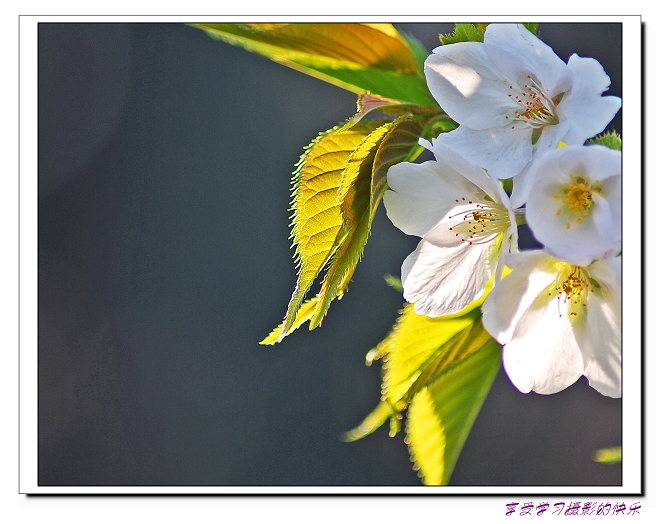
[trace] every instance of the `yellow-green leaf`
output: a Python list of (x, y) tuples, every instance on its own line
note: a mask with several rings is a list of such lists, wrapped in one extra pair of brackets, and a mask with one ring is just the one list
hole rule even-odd
[[(316, 296), (304, 302), (295, 315), (295, 320), (289, 328), (289, 332), (293, 331), (299, 327), (311, 318), (317, 305), (320, 296)], [(283, 321), (280, 325), (271, 332), (265, 339), (260, 342), (261, 345), (272, 345), (280, 341), (284, 334), (285, 322)]]
[(407, 407), (407, 439), (413, 460), (427, 484), (447, 483), (460, 452), (500, 365), (500, 347), (485, 330), (482, 323), (480, 306), (485, 296), (455, 315), (433, 318), (417, 315), (412, 305), (407, 304), (394, 327), (386, 339), (367, 355), (367, 364), (380, 357), (384, 360), (381, 403), (357, 428), (345, 434), (344, 440), (356, 440), (373, 432), (389, 418), (391, 436), (399, 431), (402, 413)]
[(370, 212), (371, 188), (374, 160), (384, 138), (396, 124), (390, 121), (371, 132), (355, 150), (351, 156), (342, 175), (338, 192), (338, 200), (343, 218), (343, 222), (340, 234), (342, 240), (341, 244), (334, 254), (332, 261), (324, 278), (319, 294), (321, 298), (314, 314), (310, 321), (310, 329), (317, 327), (321, 322), (333, 300), (343, 295), (362, 253), (368, 237), (372, 217)]
[[(415, 395), (407, 411), (406, 440), (413, 460), (425, 484), (430, 485), (444, 485), (448, 483), (460, 453), (497, 373), (501, 364), (500, 347), (493, 339), (490, 339), (468, 358), (430, 384)], [(472, 342), (475, 346), (479, 343)]]
[(601, 145), (609, 148), (615, 150), (622, 151), (622, 143), (621, 136), (614, 132), (607, 132), (590, 139), (588, 142), (589, 145)]
[(457, 314), (433, 318), (416, 314), (411, 304), (406, 304), (399, 319), (390, 333), (375, 349), (372, 358), (383, 358), (383, 395), (391, 404), (403, 409), (416, 393), (442, 373), (452, 368), (478, 350), (490, 337), (481, 326), (479, 304), (483, 301), (483, 297)]
[(422, 123), (417, 117), (409, 115), (383, 125), (372, 132), (352, 155), (342, 176), (339, 191), (345, 234), (340, 247), (335, 253), (322, 285), (320, 293), (321, 297), (316, 311), (310, 322), (310, 329), (318, 326), (326, 313), (332, 300), (342, 296), (361, 257), (370, 232), (372, 220), (387, 185), (386, 176), (389, 167), (407, 158), (416, 145), (423, 127)]
[[(478, 23), (474, 24), (470, 23), (456, 23), (454, 33), (447, 35), (440, 35), (440, 42), (444, 45), (466, 42), (483, 42), (486, 29), (489, 24), (487, 23)], [(524, 23), (523, 25), (531, 32), (536, 35), (539, 23)]]
[[(418, 117), (409, 115), (393, 121), (371, 120), (360, 121), (351, 126), (338, 126), (323, 134), (312, 143), (302, 158), (294, 177), (293, 236), (299, 272), (297, 283), (288, 306), (284, 322), (261, 343), (268, 344), (277, 342), (309, 319), (311, 330), (320, 325), (333, 300), (342, 296), (361, 257), (369, 235), (372, 220), (386, 186), (386, 173), (390, 166), (409, 157), (416, 145), (424, 124)], [(308, 290), (321, 271), (327, 267), (317, 298), (305, 306), (304, 315), (299, 309)]]
[(483, 42), (485, 30), (488, 24), (478, 23), (480, 24), (462, 23), (456, 23), (453, 34), (444, 35), (440, 35), (440, 40), (443, 45), (446, 45), (465, 42)]
[(596, 462), (609, 465), (621, 463), (622, 459), (622, 446), (615, 446), (617, 447), (605, 448), (597, 450), (594, 454), (593, 460)]
[(412, 161), (416, 156), (415, 151), (424, 126), (421, 119), (411, 115), (397, 119), (394, 126), (383, 140), (378, 150), (374, 160), (371, 184), (371, 215), (372, 219), (379, 202), (388, 186), (386, 176), (390, 167), (402, 161)]
[(295, 255), (299, 271), (296, 287), (292, 295), (280, 335), (281, 339), (289, 332), (295, 321), (298, 309), (311, 284), (341, 244), (346, 232), (342, 230), (342, 216), (337, 197), (343, 171), (354, 151), (374, 129), (378, 128), (382, 121), (364, 120), (349, 128), (338, 126), (322, 134), (310, 144), (301, 158), (293, 178), (293, 207), (292, 236), (296, 251)]
[(194, 24), (212, 37), (263, 55), (277, 62), (357, 93), (368, 91), (387, 97), (422, 105), (436, 105), (427, 87), (419, 62), (408, 41), (390, 24), (320, 24), (300, 23), (258, 24)]
[(385, 402), (381, 402), (371, 414), (369, 414), (361, 424), (355, 428), (347, 432), (340, 437), (343, 442), (352, 442), (360, 439), (370, 434), (377, 429), (395, 413), (393, 408)]

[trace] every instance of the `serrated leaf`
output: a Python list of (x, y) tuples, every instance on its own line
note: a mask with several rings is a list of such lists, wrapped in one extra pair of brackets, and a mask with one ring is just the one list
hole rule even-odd
[(372, 413), (370, 413), (360, 425), (353, 429), (341, 435), (340, 439), (345, 442), (352, 442), (360, 439), (370, 434), (377, 429), (394, 414), (394, 410), (391, 406), (384, 402), (381, 402)]
[(615, 150), (622, 151), (622, 141), (620, 136), (615, 132), (608, 132), (595, 137), (589, 140), (588, 143), (590, 145), (601, 145), (609, 148)]
[(486, 294), (455, 315), (434, 318), (417, 315), (411, 303), (406, 305), (390, 334), (367, 355), (367, 365), (377, 359), (384, 359), (381, 403), (358, 427), (346, 434), (346, 440), (356, 440), (371, 433), (384, 423), (389, 409), (390, 435), (395, 435), (399, 431), (402, 412), (408, 408), (408, 442), (414, 459), (427, 484), (435, 484), (447, 482), (474, 421), (501, 364), (500, 347), (484, 328), (481, 319), (481, 307)]
[(321, 322), (333, 300), (343, 294), (361, 256), (369, 234), (371, 221), (370, 206), (372, 171), (376, 154), (383, 139), (395, 124), (391, 122), (379, 127), (367, 136), (351, 156), (342, 175), (338, 195), (343, 220), (341, 234), (343, 241), (336, 251), (322, 283), (319, 295), (321, 297), (317, 308), (310, 322), (310, 329), (317, 327)]
[(390, 24), (300, 24), (194, 24), (212, 37), (263, 55), (277, 62), (357, 93), (368, 91), (387, 97), (422, 105), (437, 105), (428, 90), (417, 56), (407, 40)]
[[(456, 23), (454, 33), (447, 35), (440, 35), (440, 40), (443, 45), (465, 42), (483, 42), (486, 29), (489, 24), (487, 23), (479, 23), (475, 24), (467, 23)], [(536, 35), (538, 27), (538, 23), (524, 23), (523, 25), (531, 32)]]
[[(378, 353), (383, 356), (383, 394), (391, 404), (403, 409), (416, 393), (425, 387), (427, 383), (469, 356), (481, 346), (472, 343), (483, 343), (484, 332), (480, 326), (480, 309), (476, 308), (458, 315), (432, 318), (416, 314), (412, 305), (407, 304), (389, 336), (377, 346)], [(474, 336), (474, 341), (469, 340)]]
[(373, 218), (376, 208), (386, 189), (387, 185), (386, 175), (390, 167), (404, 161), (412, 161), (417, 156), (414, 152), (424, 127), (421, 120), (413, 115), (397, 119), (394, 126), (383, 140), (378, 150), (374, 161), (371, 185), (371, 217)]
[(464, 42), (483, 42), (486, 24), (456, 23), (454, 31), (452, 34), (444, 35), (440, 35), (440, 40), (443, 45), (447, 45)]
[(320, 294), (322, 298), (310, 322), (310, 329), (318, 326), (327, 312), (332, 300), (342, 296), (361, 257), (369, 235), (372, 221), (379, 203), (386, 188), (386, 173), (391, 166), (405, 159), (416, 145), (423, 126), (421, 122), (412, 115), (384, 125), (373, 131), (362, 143), (351, 157), (343, 174), (339, 190), (339, 197), (344, 223), (345, 237), (342, 244), (335, 254), (322, 284)]
[(430, 485), (446, 485), (449, 481), (461, 451), (477, 416), (501, 365), (500, 347), (491, 337), (477, 351), (415, 395), (407, 411), (406, 438), (412, 458), (425, 484)]
[[(288, 329), (289, 332), (293, 331), (309, 320), (312, 316), (317, 305), (319, 299), (318, 295), (304, 302), (296, 313), (294, 321)], [(276, 328), (264, 339), (259, 343), (262, 345), (272, 345), (280, 341), (285, 333), (286, 322), (284, 321)]]
[(340, 246), (347, 233), (342, 227), (343, 223), (340, 205), (337, 198), (343, 172), (351, 156), (369, 134), (384, 122), (366, 119), (349, 128), (338, 126), (320, 135), (310, 144), (301, 158), (293, 178), (293, 205), (292, 236), (296, 251), (295, 255), (299, 270), (297, 282), (288, 307), (280, 338), (286, 335), (291, 329), (295, 321), (298, 309), (310, 286)]

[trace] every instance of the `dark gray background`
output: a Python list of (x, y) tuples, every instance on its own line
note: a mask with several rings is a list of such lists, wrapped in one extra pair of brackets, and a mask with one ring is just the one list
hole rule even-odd
[[(381, 208), (347, 296), (333, 305), (321, 329), (297, 331), (274, 348), (257, 345), (281, 320), (296, 279), (289, 237), (290, 174), (303, 148), (315, 135), (354, 114), (356, 95), (208, 37), (198, 29), (177, 24), (40, 24), (39, 39), (39, 483), (49, 485), (419, 485), (401, 435), (389, 439), (386, 426), (358, 443), (341, 443), (337, 436), (358, 424), (379, 402), (380, 366), (365, 367), (364, 355), (387, 334), (402, 303), (401, 295), (384, 285), (383, 274), (399, 275), (400, 264), (418, 242), (392, 227)], [(521, 395), (500, 372), (459, 460), (451, 483), (457, 485), (596, 485), (621, 483), (621, 467), (595, 464), (590, 457), (597, 448), (621, 444), (621, 402), (598, 395), (582, 380), (564, 392), (553, 396)], [(565, 61), (571, 53), (598, 58), (612, 79), (611, 94), (621, 95), (621, 31), (619, 25), (542, 25), (539, 32)], [(421, 39), (429, 50), (438, 44), (437, 34), (451, 32), (452, 25), (414, 24), (399, 27)], [(621, 132), (620, 117), (612, 125)]]

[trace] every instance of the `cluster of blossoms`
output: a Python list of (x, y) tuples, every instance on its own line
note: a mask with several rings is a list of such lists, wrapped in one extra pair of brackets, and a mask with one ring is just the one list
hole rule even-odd
[[(611, 82), (597, 60), (572, 55), (567, 64), (521, 24), (490, 24), (482, 43), (466, 42), (437, 47), (424, 63), (429, 89), (443, 109), (460, 127), (423, 144), (436, 158), (421, 164), (403, 163), (391, 167), (384, 201), (389, 218), (403, 232), (423, 238), (416, 249), (402, 264), (404, 299), (414, 304), (416, 313), (432, 317), (456, 313), (483, 295), (491, 279), (494, 285), (482, 307), (484, 326), (503, 347), (503, 366), (514, 385), (523, 392), (554, 393), (568, 387), (584, 374), (597, 391), (611, 397), (621, 397), (621, 153), (599, 145), (584, 145), (586, 140), (603, 131), (621, 107), (620, 97), (601, 96)], [(525, 221), (543, 249), (519, 252), (517, 222)], [(513, 178), (511, 196), (504, 191), (500, 180)]]

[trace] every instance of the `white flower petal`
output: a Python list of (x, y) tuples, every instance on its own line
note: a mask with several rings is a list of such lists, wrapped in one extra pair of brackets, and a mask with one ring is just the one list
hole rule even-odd
[(486, 52), (482, 43), (466, 42), (437, 47), (426, 60), (424, 69), (429, 89), (444, 111), (454, 120), (473, 129), (485, 129), (505, 125), (505, 115), (511, 104), (507, 92), (508, 86)]
[[(621, 289), (621, 278), (622, 268), (621, 264), (622, 258), (621, 256), (607, 257), (600, 261), (595, 262), (592, 266), (592, 274), (598, 281), (602, 281), (611, 289)], [(607, 265), (609, 272), (600, 273), (601, 263)]]
[[(433, 244), (438, 247), (455, 247), (463, 244), (466, 240), (465, 235), (461, 234), (460, 226), (466, 221), (462, 218), (471, 213), (475, 208), (474, 203), (465, 205), (458, 205), (432, 229), (423, 236), (424, 240)], [(492, 234), (487, 236), (493, 237)], [(468, 244), (471, 240), (467, 240)]]
[(558, 392), (573, 384), (582, 376), (584, 368), (583, 357), (568, 319), (565, 302), (555, 299), (551, 301), (541, 295), (523, 314), (517, 324), (512, 340), (503, 347), (503, 366), (513, 384), (524, 393), (532, 391), (543, 394), (550, 394)]
[(568, 66), (574, 73), (573, 85), (557, 106), (557, 113), (561, 121), (568, 120), (571, 124), (571, 128), (563, 140), (568, 144), (583, 144), (585, 140), (603, 131), (619, 110), (621, 106), (621, 98), (612, 96), (600, 96), (610, 86), (610, 80), (600, 64), (592, 58), (583, 58), (573, 54), (569, 59)]
[(593, 195), (593, 208), (592, 212), (594, 224), (600, 235), (607, 240), (608, 247), (602, 250), (604, 253), (619, 243), (621, 239), (621, 227), (620, 220), (617, 220), (618, 217), (614, 217), (608, 200), (596, 194)]
[(529, 251), (506, 257), (503, 262), (514, 271), (496, 284), (484, 303), (482, 308), (484, 328), (501, 344), (506, 344), (511, 340), (515, 328), (520, 319), (529, 306), (535, 301), (539, 294), (554, 282), (556, 278), (556, 270), (553, 266), (553, 260), (541, 251)]
[(486, 130), (473, 130), (462, 126), (448, 133), (442, 133), (433, 141), (434, 145), (438, 143), (448, 147), (467, 158), (472, 162), (487, 170), (491, 177), (502, 179), (509, 178), (521, 172), (531, 160), (533, 150), (531, 142), (532, 129), (524, 125), (518, 125), (513, 129), (506, 127), (495, 128)]
[(583, 329), (575, 329), (586, 364), (584, 375), (588, 378), (589, 384), (603, 395), (617, 398), (621, 396), (621, 257), (613, 257), (596, 261), (589, 266), (590, 277), (598, 284), (598, 288), (588, 294), (586, 322), (580, 326)]
[(606, 298), (590, 295), (588, 301), (586, 326), (582, 330), (576, 331), (580, 345), (583, 349), (586, 363), (584, 374), (589, 381), (589, 385), (604, 395), (617, 398), (621, 396), (621, 312), (619, 298), (607, 290)]
[(497, 283), (482, 307), (484, 325), (500, 343), (504, 343), (503, 356), (504, 367), (512, 382), (523, 392), (554, 393), (572, 385), (582, 374), (587, 377), (591, 386), (603, 394), (610, 396), (620, 396), (621, 374), (621, 325), (620, 258), (599, 260), (586, 267), (576, 267), (537, 251), (514, 255), (504, 258), (513, 272)]
[[(485, 31), (484, 42), (486, 46), (495, 45), (506, 50), (510, 54), (516, 57), (526, 65), (527, 71), (533, 73), (541, 82), (544, 88), (549, 91), (550, 96), (554, 96), (567, 87), (567, 76), (570, 80), (570, 74), (565, 63), (558, 57), (550, 47), (535, 36), (521, 24), (490, 24)], [(506, 66), (500, 64), (501, 70), (507, 71)], [(497, 53), (489, 53), (492, 59)]]
[(553, 197), (561, 192), (561, 185), (548, 178), (544, 178), (537, 182), (533, 187), (527, 203), (526, 218), (535, 238), (546, 247), (546, 249), (557, 257), (577, 265), (587, 265), (593, 260), (600, 257), (607, 251), (613, 247), (611, 241), (601, 235), (594, 221), (594, 212), (579, 219), (583, 221), (579, 225), (570, 214), (567, 218), (567, 211), (557, 214), (561, 207), (561, 201)]
[(394, 225), (407, 234), (421, 237), (437, 225), (439, 221), (451, 211), (456, 205), (456, 200), (479, 192), (478, 188), (446, 165), (433, 161), (429, 161), (422, 164), (400, 163), (393, 166), (389, 169), (387, 177), (390, 188), (396, 191), (386, 191), (384, 198), (384, 202), (388, 216)]
[(571, 125), (569, 121), (560, 121), (559, 123), (543, 127), (540, 137), (533, 147), (535, 157), (539, 158), (546, 152), (556, 150), (561, 142), (565, 140), (566, 134), (570, 131)]
[(433, 139), (432, 150), (437, 161), (447, 165), (478, 187), (495, 202), (502, 204), (508, 203), (508, 197), (497, 180), (489, 176), (485, 171), (475, 164), (469, 161), (455, 150), (445, 145), (442, 140)]
[(471, 302), (481, 296), (489, 279), (493, 275), (497, 260), (497, 250), (493, 243), (471, 246), (464, 244), (454, 248), (438, 247), (422, 239), (415, 251), (407, 257), (403, 264), (401, 277), (404, 290), (404, 299), (414, 304), (415, 313), (433, 317), (459, 312)]
[[(620, 184), (620, 176), (616, 176), (615, 171), (620, 171), (620, 154), (599, 146), (572, 146), (546, 154), (531, 168), (527, 176), (536, 180), (531, 186), (527, 202), (526, 215), (527, 221), (536, 239), (544, 245), (548, 251), (559, 258), (578, 265), (587, 265), (593, 260), (603, 257), (610, 250), (617, 247), (620, 241), (621, 218), (619, 204), (613, 209), (609, 206), (610, 198), (606, 191), (616, 189), (617, 178)], [(610, 182), (606, 185), (602, 183), (603, 178)], [(614, 193), (617, 198), (620, 193)]]
[(507, 264), (511, 267), (512, 273), (496, 284), (482, 307), (484, 326), (500, 343), (504, 343), (503, 356), (504, 367), (514, 385), (524, 392), (534, 391), (545, 394), (554, 393), (571, 385), (582, 375), (586, 376), (591, 386), (602, 394), (615, 397), (621, 395), (621, 257), (599, 260), (586, 267), (576, 267), (537, 251), (506, 257)]

